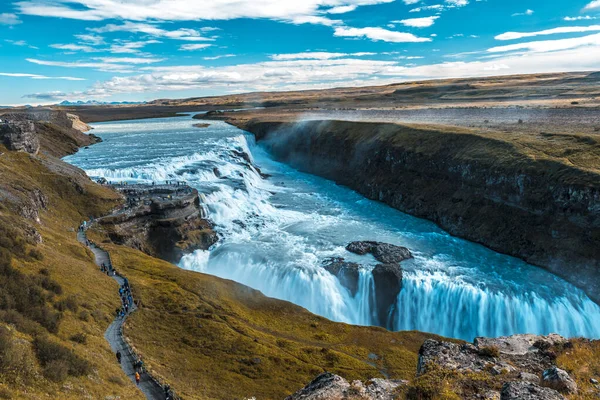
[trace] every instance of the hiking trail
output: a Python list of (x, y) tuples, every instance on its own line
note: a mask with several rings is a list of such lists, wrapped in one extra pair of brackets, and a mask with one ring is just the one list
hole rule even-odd
[[(119, 350), (122, 356), (121, 361), (121, 367), (130, 380), (135, 384), (135, 372), (133, 364), (137, 359), (131, 348), (125, 341), (122, 334), (122, 328), (128, 314), (123, 317), (116, 317), (105, 332), (105, 339), (109, 342), (114, 355)], [(77, 240), (91, 250), (95, 257), (95, 262), (98, 267), (103, 264), (108, 267), (109, 271), (113, 271), (114, 269), (110, 259), (109, 253), (88, 240), (86, 234), (86, 230), (89, 225), (88, 223), (82, 230), (78, 230), (77, 235)], [(166, 396), (164, 388), (146, 372), (142, 372), (140, 382), (138, 387), (149, 400), (166, 400)], [(120, 288), (125, 282), (123, 277), (115, 273), (111, 275), (114, 280), (118, 282)], [(134, 312), (137, 308), (134, 301), (128, 313)], [(115, 363), (117, 361), (115, 355)]]

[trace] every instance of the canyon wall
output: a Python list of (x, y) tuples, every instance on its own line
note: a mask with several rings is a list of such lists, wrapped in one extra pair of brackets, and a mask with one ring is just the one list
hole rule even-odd
[(600, 286), (598, 276), (600, 269), (600, 175), (593, 166), (600, 150), (600, 139), (589, 136), (569, 135), (533, 135), (529, 137), (490, 132), (483, 133), (461, 128), (433, 126), (409, 126), (386, 123), (363, 123), (340, 121), (286, 122), (256, 119), (233, 119), (229, 122), (256, 135), (277, 158), (307, 172), (322, 176), (354, 189), (369, 198), (380, 201), (406, 213), (433, 221), (450, 233), (545, 268), (583, 289), (595, 302), (600, 302)]

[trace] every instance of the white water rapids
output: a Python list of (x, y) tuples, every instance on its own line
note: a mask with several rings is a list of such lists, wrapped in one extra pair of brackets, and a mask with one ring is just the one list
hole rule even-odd
[[(358, 256), (345, 251), (345, 244), (356, 240), (373, 240), (407, 246), (416, 258), (402, 263), (404, 271), (403, 286), (393, 310), (394, 329), (427, 331), (446, 336), (471, 340), (476, 336), (495, 336), (523, 333), (547, 334), (553, 332), (568, 336), (600, 337), (600, 308), (576, 287), (541, 269), (467, 241), (450, 236), (430, 222), (409, 216), (324, 179), (299, 172), (284, 164), (277, 162), (245, 132), (220, 122), (208, 121), (210, 127), (201, 129), (191, 126), (199, 121), (184, 117), (94, 124), (94, 133), (103, 138), (102, 142), (65, 159), (82, 168), (93, 178), (103, 177), (111, 181), (146, 182), (172, 180), (184, 180), (204, 194), (206, 210), (222, 239), (209, 251), (198, 251), (183, 258), (179, 264), (183, 268), (234, 280), (257, 289), (269, 296), (290, 301), (330, 319), (354, 324), (369, 325), (378, 320), (373, 304), (375, 287), (370, 269), (377, 263), (372, 256)], [(320, 265), (325, 258), (336, 256), (364, 264), (355, 296)], [(249, 167), (239, 152), (246, 152), (255, 164), (271, 177), (264, 180), (255, 169)]]

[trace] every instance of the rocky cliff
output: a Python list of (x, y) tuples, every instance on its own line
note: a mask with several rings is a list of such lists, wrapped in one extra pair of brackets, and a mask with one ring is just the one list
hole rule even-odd
[(76, 152), (81, 147), (87, 146), (101, 141), (98, 137), (92, 134), (84, 134), (92, 128), (81, 121), (78, 116), (60, 111), (41, 109), (18, 112), (12, 112), (0, 115), (0, 138), (9, 149), (20, 150), (34, 154), (38, 151), (56, 157), (62, 157)]
[(122, 185), (114, 187), (126, 197), (126, 206), (117, 212), (98, 220), (102, 228), (114, 243), (126, 245), (140, 250), (148, 254), (176, 264), (183, 255), (198, 249), (207, 249), (217, 241), (217, 236), (208, 220), (204, 218), (204, 213), (200, 203), (200, 196), (197, 190), (184, 185), (164, 185), (160, 186), (146, 185)]
[(518, 257), (547, 269), (584, 289), (596, 302), (600, 302), (600, 245), (600, 172), (597, 161), (600, 157), (600, 140), (599, 136), (534, 134), (530, 136), (498, 132), (480, 133), (472, 129), (435, 126), (410, 126), (387, 123), (363, 123), (339, 121), (308, 121), (296, 123), (264, 118), (260, 119), (230, 119), (230, 123), (253, 133), (268, 146), (275, 156), (302, 170), (329, 178), (347, 186), (374, 200), (378, 200), (407, 213), (434, 221), (450, 233), (487, 246), (497, 251)]

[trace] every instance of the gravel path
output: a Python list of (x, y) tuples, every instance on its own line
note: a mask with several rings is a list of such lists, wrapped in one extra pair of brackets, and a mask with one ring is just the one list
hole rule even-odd
[[(104, 336), (109, 343), (114, 353), (120, 351), (122, 355), (121, 364), (122, 369), (135, 385), (135, 373), (133, 364), (136, 359), (131, 349), (124, 340), (122, 333), (122, 327), (127, 316), (121, 318), (117, 317), (110, 325), (106, 331)], [(147, 399), (154, 400), (165, 400), (166, 396), (163, 388), (157, 382), (153, 380), (149, 374), (142, 372), (141, 378), (138, 388), (143, 392)], [(112, 270), (112, 264), (108, 252), (98, 247), (94, 244), (88, 241), (84, 230), (79, 230), (77, 234), (78, 241), (87, 246), (95, 255), (95, 261), (98, 266), (103, 264), (107, 266)], [(124, 278), (118, 275), (111, 276), (118, 282), (120, 287), (124, 282)], [(134, 312), (137, 308), (134, 303), (129, 312)], [(117, 361), (115, 355), (115, 363)]]

